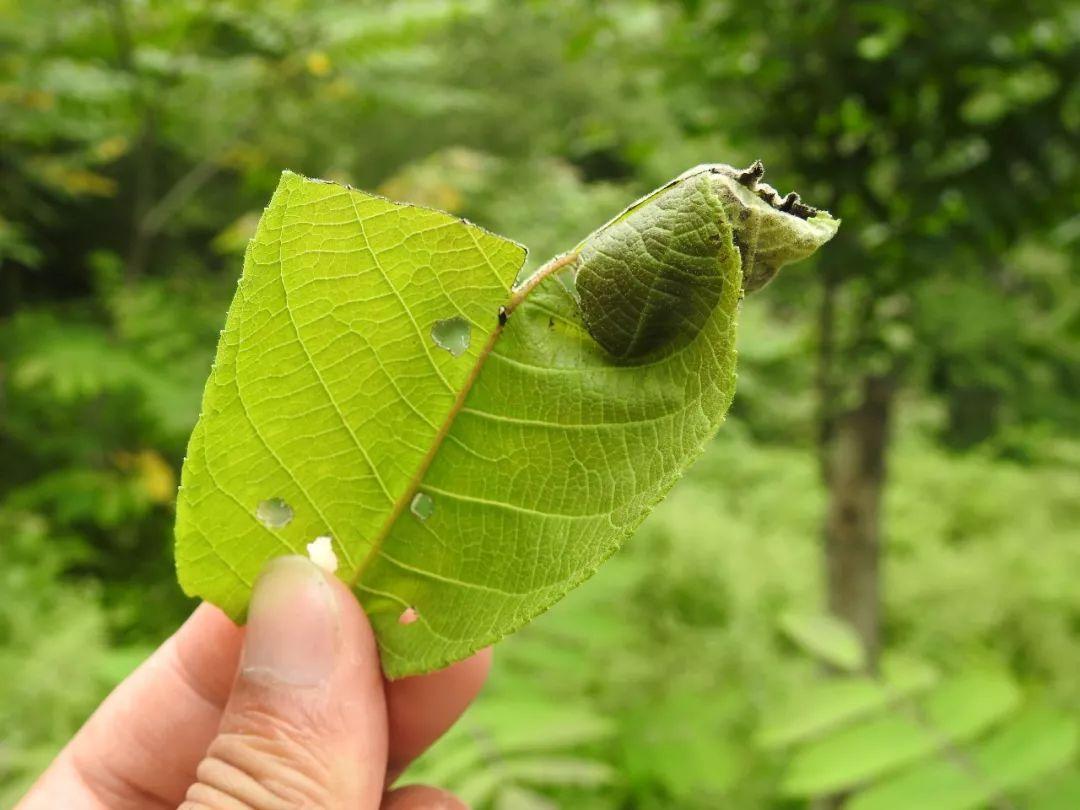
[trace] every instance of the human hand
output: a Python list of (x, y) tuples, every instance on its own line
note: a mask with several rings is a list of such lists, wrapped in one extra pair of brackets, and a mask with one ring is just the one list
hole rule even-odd
[(185, 810), (284, 810), (288, 808), (340, 808), (344, 810), (452, 810), (465, 806), (454, 797), (435, 788), (411, 787), (386, 792), (396, 776), (451, 725), (479, 691), (490, 665), (490, 649), (437, 673), (387, 683), (382, 677), (373, 632), (360, 606), (346, 586), (302, 557), (283, 557), (268, 563), (255, 585), (246, 629), (237, 627), (218, 609), (206, 603), (102, 704), (19, 804), (17, 810), (181, 808)]

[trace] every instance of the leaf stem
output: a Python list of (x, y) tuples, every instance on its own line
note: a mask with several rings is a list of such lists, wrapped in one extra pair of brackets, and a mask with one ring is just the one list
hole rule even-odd
[(553, 258), (528, 277), (522, 285), (513, 289), (511, 298), (504, 308), (508, 317), (527, 297), (533, 289), (552, 274), (574, 263), (579, 258), (579, 253), (575, 251), (569, 251)]

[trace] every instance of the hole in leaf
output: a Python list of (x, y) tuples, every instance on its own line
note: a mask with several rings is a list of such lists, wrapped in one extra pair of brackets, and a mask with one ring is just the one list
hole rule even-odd
[(416, 518), (422, 521), (426, 521), (433, 514), (435, 507), (434, 500), (427, 493), (418, 492), (413, 498), (410, 505), (410, 510)]
[(410, 606), (405, 609), (400, 615), (397, 622), (402, 625), (409, 625), (415, 623), (419, 617), (419, 613), (414, 607)]
[(272, 498), (261, 501), (258, 505), (256, 511), (256, 518), (265, 526), (269, 528), (282, 528), (286, 526), (292, 521), (294, 514), (292, 507), (281, 498)]
[(436, 321), (431, 330), (431, 337), (435, 344), (451, 353), (455, 357), (459, 356), (467, 350), (470, 344), (471, 334), (471, 327), (468, 321), (459, 315), (451, 318)]

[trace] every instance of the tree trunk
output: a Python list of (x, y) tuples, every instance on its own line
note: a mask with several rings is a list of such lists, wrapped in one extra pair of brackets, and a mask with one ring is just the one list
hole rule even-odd
[[(821, 387), (821, 465), (827, 492), (827, 509), (824, 528), (824, 551), (828, 609), (830, 613), (850, 624), (858, 634), (866, 650), (868, 671), (876, 674), (881, 643), (880, 632), (882, 590), (880, 572), (881, 543), (880, 512), (886, 472), (886, 459), (890, 419), (895, 389), (893, 378), (869, 376), (862, 379), (861, 403), (849, 411), (838, 413), (833, 409), (832, 388), (827, 384)], [(817, 799), (812, 805), (815, 810), (840, 810), (850, 796), (842, 793)], [(830, 379), (826, 373), (820, 381)]]
[(885, 376), (867, 376), (862, 381), (861, 403), (853, 409), (836, 415), (824, 451), (825, 481), (828, 492), (828, 503), (824, 530), (827, 597), (829, 612), (853, 626), (865, 645), (869, 670), (875, 672), (880, 647), (881, 586), (880, 575), (880, 512), (885, 476), (890, 417), (895, 391), (893, 378)]

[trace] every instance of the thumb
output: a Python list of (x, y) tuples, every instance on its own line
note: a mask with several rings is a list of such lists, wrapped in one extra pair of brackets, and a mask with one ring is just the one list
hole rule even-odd
[(379, 660), (371, 628), (356, 599), (342, 583), (300, 556), (271, 560), (255, 583), (239, 671), (217, 735), (196, 771), (197, 782), (189, 788), (182, 810), (266, 810), (282, 808), (378, 808), (387, 766), (387, 717)]

